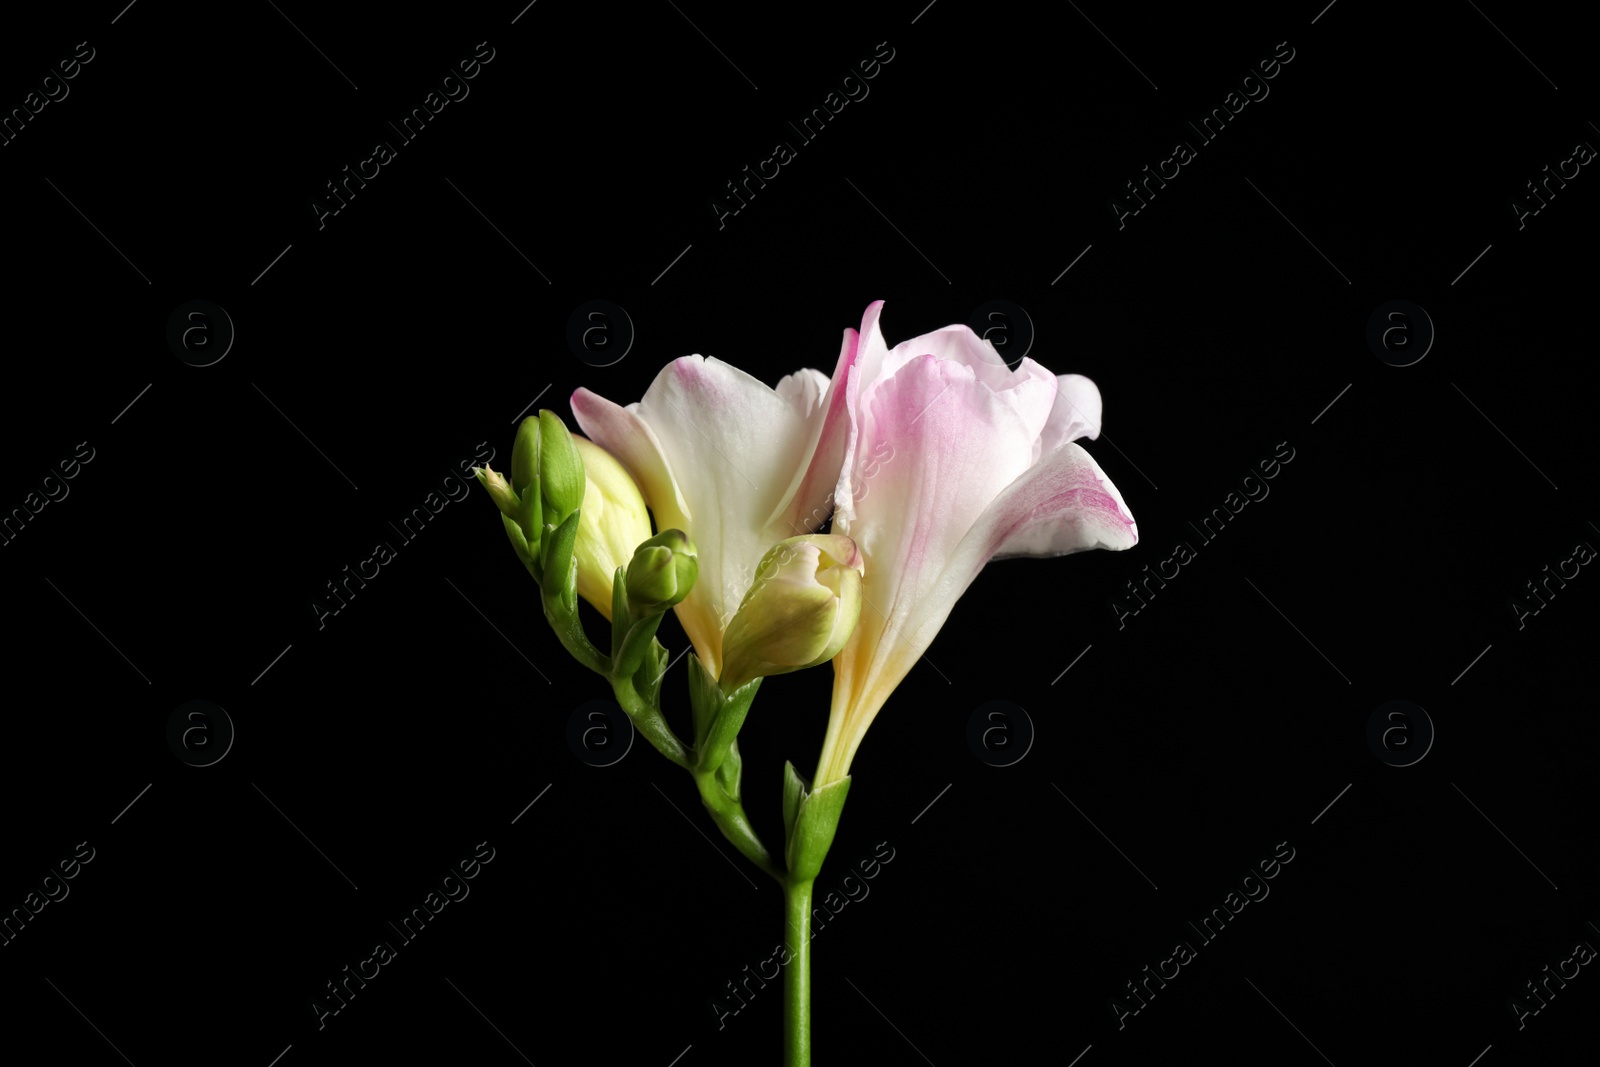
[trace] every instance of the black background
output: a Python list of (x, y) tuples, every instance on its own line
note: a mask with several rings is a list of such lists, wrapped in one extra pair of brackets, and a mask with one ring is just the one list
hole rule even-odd
[[(1566, 12), (1460, 3), (1414, 12), (1353, 0), (1266, 10), (959, 3), (759, 9), (692, 4), (312, 7), (110, 2), (8, 23), (0, 47), (7, 111), (85, 39), (95, 59), (0, 152), (8, 328), (0, 506), (9, 514), (84, 440), (95, 458), (0, 550), (7, 628), (4, 910), (84, 840), (96, 858), (0, 952), (7, 1041), (73, 1063), (471, 1062), (776, 1063), (780, 1057), (777, 983), (719, 1024), (708, 1003), (780, 938), (781, 894), (717, 838), (688, 780), (640, 741), (615, 767), (588, 767), (566, 745), (568, 716), (606, 688), (560, 651), (481, 491), (447, 507), (339, 613), (319, 620), (311, 604), (483, 441), (506, 463), (516, 415), (534, 400), (564, 415), (579, 384), (626, 404), (674, 357), (715, 354), (771, 382), (804, 365), (831, 371), (842, 331), (880, 297), (890, 345), (1009, 299), (1029, 312), (1036, 360), (1100, 385), (1107, 433), (1087, 446), (1125, 495), (1143, 537), (1133, 551), (997, 563), (984, 572), (868, 734), (821, 888), (887, 842), (895, 858), (816, 938), (816, 1063), (1123, 1063), (1545, 1063), (1591, 1034), (1600, 980), (1588, 966), (1520, 1030), (1509, 1002), (1596, 930), (1592, 566), (1519, 625), (1511, 600), (1583, 541), (1599, 545), (1589, 383), (1597, 181), (1586, 167), (1519, 230), (1512, 198), (1596, 131), (1590, 46)], [(777, 837), (781, 763), (813, 768), (825, 725), (829, 671), (768, 681), (742, 736), (747, 806), (768, 841)], [(495, 855), (459, 900), (321, 1030), (309, 1004), (481, 840)], [(1295, 852), (1270, 889), (1120, 1030), (1111, 1002), (1282, 841)], [(869, 88), (721, 229), (708, 202), (882, 42), (894, 51)], [(454, 103), (320, 229), (310, 203), (483, 40), (495, 55)], [(1285, 40), (1294, 59), (1122, 229), (1108, 202)], [(1111, 603), (1284, 441), (1295, 455), (1256, 501), (1120, 629)], [(191, 698), (225, 707), (238, 735), (221, 763), (186, 767), (166, 745), (167, 717)], [(226, 359), (194, 368), (165, 343), (168, 315), (192, 298), (222, 305), (238, 332)], [(1391, 367), (1366, 344), (1368, 315), (1393, 298), (1425, 307), (1438, 336), (1421, 363)], [(620, 363), (589, 367), (565, 343), (568, 315), (591, 298), (625, 307), (637, 334)], [(990, 699), (1023, 706), (1038, 733), (1023, 762), (996, 769), (967, 747), (968, 717)], [(1426, 708), (1437, 737), (1420, 763), (1388, 767), (1365, 740), (1372, 710), (1395, 698)], [(685, 708), (681, 663), (664, 689), (676, 722)]]

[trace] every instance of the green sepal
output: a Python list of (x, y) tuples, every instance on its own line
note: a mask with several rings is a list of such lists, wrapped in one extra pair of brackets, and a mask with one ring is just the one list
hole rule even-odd
[(546, 409), (539, 412), (540, 448), (538, 462), (541, 490), (552, 516), (561, 521), (582, 506), (586, 482), (582, 459), (563, 421), (553, 412)]
[(716, 781), (721, 789), (737, 804), (740, 800), (740, 790), (742, 778), (742, 761), (736, 739), (729, 746), (726, 757), (715, 772)]
[(535, 478), (531, 485), (522, 491), (521, 499), (517, 507), (516, 518), (522, 529), (530, 546), (537, 546), (541, 541), (544, 528), (539, 480)]
[(509, 516), (502, 514), (502, 519), (509, 538), (518, 557), (525, 565), (529, 564), (532, 558), (529, 546), (522, 530)]
[(554, 540), (555, 527), (548, 523), (544, 523), (544, 530), (539, 531), (539, 573), (544, 574), (544, 562), (550, 558), (550, 541)]
[(715, 680), (711, 678), (697, 654), (691, 652), (688, 656), (689, 689), (694, 731), (694, 745), (697, 750), (703, 749), (711, 728), (723, 706), (725, 699)]
[(516, 515), (518, 504), (518, 493), (502, 475), (486, 466), (472, 468), (478, 482), (488, 493), (500, 511), (505, 514)]
[(582, 511), (573, 511), (551, 535), (545, 562), (546, 582), (555, 583), (556, 590), (560, 593), (562, 606), (570, 612), (576, 609), (576, 562), (574, 554), (575, 542)]
[(726, 694), (707, 671), (697, 655), (691, 654), (689, 671), (691, 704), (694, 722), (697, 770), (719, 772), (724, 762), (736, 749), (736, 739), (762, 680), (758, 678)]
[(654, 706), (659, 706), (659, 693), (666, 672), (670, 664), (669, 651), (657, 640), (652, 640), (649, 651), (644, 657), (634, 677), (635, 688), (645, 700)]
[(577, 610), (577, 562), (575, 556), (570, 559), (567, 577), (560, 590), (564, 608), (567, 612), (575, 617)]
[(795, 818), (804, 799), (809, 790), (810, 783), (801, 775), (791, 762), (786, 761), (784, 771), (782, 813), (786, 842), (792, 834)]
[(847, 776), (802, 796), (786, 845), (785, 857), (790, 879), (794, 881), (810, 881), (815, 879), (834, 837), (851, 779)]
[[(741, 728), (762, 680), (757, 678), (725, 695), (707, 676), (703, 682), (721, 697), (720, 705), (706, 725), (704, 736), (697, 743), (697, 766), (704, 771), (716, 771), (726, 757)], [(696, 733), (699, 738), (701, 728), (699, 718), (706, 713), (696, 708)]]
[(514, 441), (511, 465), (511, 481), (513, 489), (522, 495), (530, 484), (535, 484), (539, 473), (540, 457), (540, 420), (533, 415), (521, 420)]
[(617, 567), (614, 576), (611, 620), (612, 626), (611, 655), (614, 659), (619, 655), (623, 641), (632, 623), (628, 606), (625, 584), (625, 568)]
[(636, 675), (647, 661), (647, 655), (661, 621), (662, 615), (653, 615), (633, 622), (628, 631), (614, 660), (614, 673), (619, 677), (630, 678)]

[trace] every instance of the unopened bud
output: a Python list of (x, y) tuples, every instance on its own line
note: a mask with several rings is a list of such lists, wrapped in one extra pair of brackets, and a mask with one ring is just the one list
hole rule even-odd
[(840, 534), (792, 537), (772, 547), (761, 560), (756, 577), (723, 637), (724, 662), (718, 684), (728, 693), (755, 678), (790, 672), (825, 663), (837, 655), (851, 636), (860, 614), (863, 559), (855, 542)]
[(631, 610), (640, 617), (661, 613), (682, 601), (692, 589), (698, 574), (697, 554), (693, 545), (681, 530), (669, 529), (650, 538), (639, 545), (628, 566), (625, 578), (625, 586)]
[(544, 521), (558, 525), (583, 505), (585, 487), (584, 464), (563, 421), (553, 411), (541, 410), (538, 421), (539, 437), (538, 471), (544, 503)]
[(651, 536), (650, 519), (642, 496), (631, 475), (614, 457), (585, 438), (573, 434), (572, 440), (583, 463), (585, 482), (581, 522), (577, 533), (574, 553), (577, 564), (577, 592), (609, 621), (612, 616), (614, 574), (617, 568), (628, 566), (637, 546)]
[(475, 475), (503, 514), (515, 520), (518, 516), (519, 496), (504, 476), (487, 466), (473, 469)]
[(538, 417), (530, 416), (523, 419), (517, 430), (512, 451), (511, 472), (511, 485), (519, 495), (531, 484), (535, 484), (539, 476), (540, 426)]

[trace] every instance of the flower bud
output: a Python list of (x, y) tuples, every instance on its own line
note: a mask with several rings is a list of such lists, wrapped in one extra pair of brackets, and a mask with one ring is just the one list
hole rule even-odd
[(538, 420), (538, 472), (544, 504), (544, 521), (558, 526), (583, 504), (585, 489), (584, 465), (564, 423), (554, 412), (541, 409)]
[(616, 568), (628, 565), (637, 545), (651, 537), (650, 519), (640, 491), (629, 472), (611, 455), (585, 438), (573, 434), (571, 439), (582, 461), (585, 477), (581, 522), (577, 533), (574, 552), (577, 563), (577, 592), (609, 621), (612, 616), (613, 584)]
[(517, 430), (512, 451), (511, 472), (511, 486), (519, 495), (537, 481), (539, 472), (540, 426), (538, 417), (530, 416), (523, 419)]
[(698, 562), (695, 548), (683, 531), (669, 528), (639, 545), (628, 566), (625, 578), (625, 586), (631, 611), (642, 617), (661, 613), (682, 601), (690, 592), (698, 575)]
[(504, 476), (486, 465), (482, 468), (473, 468), (474, 473), (504, 515), (510, 517), (514, 520), (518, 517), (519, 501), (518, 495)]
[(778, 543), (763, 556), (756, 577), (724, 635), (724, 662), (719, 684), (728, 693), (755, 678), (790, 672), (825, 663), (837, 655), (851, 636), (860, 613), (863, 559), (854, 541), (840, 534), (798, 536)]

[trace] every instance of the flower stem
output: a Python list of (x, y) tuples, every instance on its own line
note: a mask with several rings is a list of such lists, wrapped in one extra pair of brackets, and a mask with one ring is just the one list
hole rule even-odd
[(659, 708), (644, 699), (637, 691), (631, 678), (610, 677), (614, 695), (641, 734), (663, 755), (677, 765), (686, 769), (691, 769), (691, 754), (667, 723)]
[(780, 883), (784, 881), (784, 875), (756, 833), (745, 812), (739, 799), (729, 796), (717, 780), (714, 772), (692, 771), (704, 805), (725, 838), (758, 867)]
[(810, 1017), (810, 939), (809, 932), (813, 880), (794, 881), (785, 880), (786, 918), (785, 936), (790, 958), (784, 972), (784, 1067), (809, 1067), (811, 1046)]
[(610, 659), (598, 650), (589, 640), (583, 629), (576, 605), (570, 611), (561, 602), (560, 593), (547, 586), (541, 586), (540, 595), (547, 621), (563, 646), (574, 658), (594, 672), (604, 675), (608, 674), (611, 668)]

